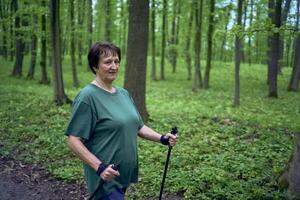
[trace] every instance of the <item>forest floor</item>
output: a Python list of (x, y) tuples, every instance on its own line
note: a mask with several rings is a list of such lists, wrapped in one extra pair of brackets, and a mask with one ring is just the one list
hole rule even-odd
[[(35, 200), (39, 199), (48, 200), (79, 200), (88, 199), (88, 194), (86, 189), (84, 183), (67, 183), (63, 181), (51, 177), (49, 173), (44, 169), (36, 165), (24, 163), (11, 159), (0, 156), (0, 200), (9, 200), (13, 199), (24, 200)], [(163, 199), (168, 200), (180, 200), (184, 198), (180, 195), (164, 195)], [(157, 198), (150, 198), (147, 200), (152, 200)]]
[(39, 199), (50, 200), (60, 200), (83, 199), (87, 199), (87, 192), (85, 187), (83, 183), (79, 184), (71, 183), (66, 183), (51, 177), (47, 171), (35, 165), (27, 164), (12, 159), (8, 159), (1, 156), (0, 159), (0, 200), (9, 200), (14, 199), (23, 200), (35, 200)]

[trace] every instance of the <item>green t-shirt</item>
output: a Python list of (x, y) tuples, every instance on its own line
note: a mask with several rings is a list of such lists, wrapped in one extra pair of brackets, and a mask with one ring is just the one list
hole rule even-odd
[[(112, 192), (117, 187), (121, 188), (126, 187), (132, 182), (137, 182), (138, 178), (138, 165), (137, 142), (137, 134), (139, 129), (143, 127), (143, 122), (135, 106), (131, 97), (125, 89), (116, 87), (116, 93), (110, 93), (90, 83), (78, 93), (73, 103), (72, 116), (66, 131), (66, 135), (72, 135), (82, 138), (83, 143), (87, 148), (93, 154), (106, 164), (120, 164), (119, 168), (120, 176), (114, 178), (112, 181), (104, 183), (96, 173), (96, 171), (88, 165), (84, 164), (84, 170), (87, 181), (88, 190), (91, 195), (97, 190), (93, 199), (98, 199)], [(97, 189), (101, 183), (100, 189)]]

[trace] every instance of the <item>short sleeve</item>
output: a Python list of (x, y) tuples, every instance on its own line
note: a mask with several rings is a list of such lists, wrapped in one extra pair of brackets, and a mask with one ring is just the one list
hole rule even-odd
[(138, 130), (140, 130), (144, 125), (144, 123), (142, 117), (141, 117), (139, 112), (134, 101), (132, 97), (127, 90), (123, 89), (128, 97), (129, 97), (136, 111), (138, 116), (138, 121), (139, 119), (138, 124), (139, 122), (138, 126)]
[(93, 111), (92, 110), (91, 106), (86, 103), (82, 101), (75, 101), (73, 105), (72, 114), (71, 118), (69, 123), (65, 134), (68, 136), (71, 135), (82, 138), (88, 140), (89, 140), (91, 136), (94, 131), (96, 123), (97, 122), (96, 117)]

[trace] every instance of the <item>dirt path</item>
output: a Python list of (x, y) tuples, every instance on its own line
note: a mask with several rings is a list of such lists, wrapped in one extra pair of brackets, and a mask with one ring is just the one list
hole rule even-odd
[(16, 199), (21, 200), (36, 200), (40, 199), (47, 200), (56, 200), (87, 199), (87, 193), (84, 184), (67, 184), (63, 182), (50, 177), (48, 173), (44, 170), (36, 166), (22, 163), (21, 162), (5, 158), (0, 156), (0, 200), (12, 200)]
[[(25, 164), (19, 161), (18, 161), (0, 156), (0, 200), (66, 200), (88, 200), (88, 195), (84, 183), (78, 184), (72, 184), (57, 180), (53, 178), (43, 169), (37, 166), (29, 164)], [(181, 200), (183, 199), (182, 195), (163, 195), (163, 199), (168, 200)], [(153, 198), (149, 198), (146, 200), (156, 200), (157, 197)], [(130, 189), (127, 191), (130, 192)]]

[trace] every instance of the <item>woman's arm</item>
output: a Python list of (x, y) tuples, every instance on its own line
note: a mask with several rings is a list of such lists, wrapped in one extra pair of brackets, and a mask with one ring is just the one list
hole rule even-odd
[[(83, 161), (88, 165), (92, 167), (95, 171), (97, 171), (101, 162), (99, 159), (86, 148), (79, 137), (74, 136), (70, 135), (69, 137), (68, 135), (68, 145), (72, 151), (74, 153)], [(111, 180), (114, 176), (119, 176), (119, 172), (112, 169), (110, 164), (110, 166), (105, 169), (100, 175), (103, 180), (107, 181)]]
[(85, 147), (80, 138), (75, 136), (70, 135), (69, 137), (68, 135), (68, 145), (69, 147), (72, 151), (74, 153), (83, 161), (88, 165), (90, 166), (96, 171), (101, 163), (101, 161)]
[[(151, 141), (158, 142), (160, 143), (160, 139), (162, 135), (156, 132), (152, 129), (145, 125), (139, 130), (138, 134), (140, 137)], [(174, 146), (176, 144), (177, 138), (179, 136), (175, 135), (170, 134), (172, 133), (168, 133), (164, 136), (167, 138), (169, 138), (169, 142), (171, 146)]]

